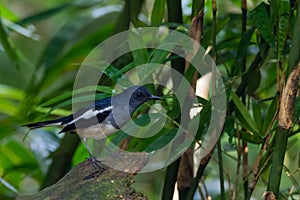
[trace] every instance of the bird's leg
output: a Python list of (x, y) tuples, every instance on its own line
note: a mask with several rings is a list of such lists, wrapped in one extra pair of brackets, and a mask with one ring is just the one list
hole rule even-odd
[(113, 150), (105, 145), (103, 141), (104, 140), (99, 140), (101, 139), (97, 140), (96, 141), (100, 144), (98, 145), (102, 145), (100, 146), (104, 148), (101, 149), (105, 149), (109, 154), (110, 158), (112, 158), (112, 157), (116, 159), (121, 163), (124, 163), (123, 160), (119, 155), (119, 153), (114, 153), (114, 150), (117, 151), (115, 150), (120, 150), (118, 149), (120, 148), (116, 149)]
[(104, 171), (106, 169), (102, 166), (101, 162), (96, 159), (93, 155), (89, 147), (87, 140), (87, 138), (83, 138), (83, 140), (82, 140), (84, 144), (85, 145), (87, 150), (88, 150), (90, 157), (89, 159), (93, 165), (97, 170), (98, 168), (100, 172)]

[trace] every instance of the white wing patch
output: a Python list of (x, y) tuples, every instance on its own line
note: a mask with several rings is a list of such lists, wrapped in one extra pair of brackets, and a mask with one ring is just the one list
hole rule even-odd
[(74, 119), (70, 122), (65, 125), (68, 125), (74, 123), (81, 119), (89, 119), (95, 117), (97, 115), (102, 113), (106, 111), (111, 111), (113, 108), (113, 106), (108, 106), (110, 107), (107, 107), (103, 109), (99, 110), (95, 110), (91, 109), (87, 110), (86, 112)]

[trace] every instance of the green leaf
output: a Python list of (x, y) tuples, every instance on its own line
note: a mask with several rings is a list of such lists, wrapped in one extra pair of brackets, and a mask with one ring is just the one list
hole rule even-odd
[(150, 58), (150, 63), (164, 63), (164, 62), (167, 58), (170, 53), (170, 52), (157, 48), (158, 49), (156, 49), (151, 53), (150, 57), (151, 59)]
[[(81, 94), (87, 92), (102, 92), (107, 94), (111, 94), (112, 90), (112, 88), (107, 86), (88, 86), (83, 88), (77, 89), (73, 91), (65, 93), (54, 98), (49, 100), (49, 101), (43, 103), (39, 106), (43, 107), (55, 104), (67, 99), (70, 100), (74, 94), (75, 95)], [(91, 100), (93, 99), (89, 99), (87, 100)]]
[(239, 45), (237, 52), (235, 68), (234, 67), (235, 71), (232, 75), (233, 76), (238, 74), (237, 70), (240, 70), (242, 65), (242, 60), (244, 60), (248, 54), (247, 51), (250, 44), (253, 33), (255, 29), (253, 27), (244, 32), (243, 34), (240, 42)]
[(272, 0), (274, 1), (270, 1), (270, 28), (274, 26), (277, 23), (279, 11), (280, 9), (280, 1), (276, 0)]
[(167, 0), (155, 0), (154, 5), (152, 10), (151, 19), (151, 25), (155, 25), (154, 26), (161, 24), (163, 18), (165, 13), (166, 1)]
[(20, 59), (17, 53), (17, 51), (15, 47), (11, 41), (8, 34), (6, 29), (1, 18), (0, 19), (0, 40), (4, 49), (7, 54), (9, 58), (15, 66), (18, 70), (19, 69)]
[(166, 99), (166, 103), (167, 103), (169, 109), (168, 110), (167, 114), (171, 119), (175, 119), (179, 117), (180, 117), (181, 112), (180, 105), (179, 101), (178, 100), (175, 95), (170, 96), (172, 97)]
[(227, 24), (228, 26), (229, 20), (230, 22), (230, 17), (225, 17), (221, 19), (218, 19), (218, 21), (216, 29), (216, 33), (218, 33), (223, 30), (224, 30), (224, 28)]
[[(194, 137), (198, 140), (201, 140), (204, 133), (206, 133), (208, 129), (210, 123), (211, 115), (211, 102), (205, 101), (207, 102), (203, 102), (202, 107), (203, 105), (201, 112), (197, 114), (200, 115), (199, 125), (196, 137)], [(194, 116), (193, 121), (195, 119), (196, 121), (196, 118)]]
[[(248, 130), (245, 130), (243, 129), (239, 131), (239, 137), (247, 142), (254, 144), (261, 144), (264, 142), (263, 138), (264, 136), (260, 134), (256, 134)], [(236, 118), (232, 117), (227, 117), (225, 123), (224, 131), (226, 131), (230, 137), (237, 137), (237, 132), (234, 125), (234, 124), (237, 117), (242, 125), (246, 124), (245, 120), (239, 116), (242, 114), (238, 113)], [(247, 128), (247, 125), (243, 127)], [(229, 139), (232, 140), (231, 138)]]
[(236, 133), (234, 125), (235, 123), (235, 118), (232, 116), (226, 116), (224, 126), (224, 132), (226, 132), (229, 136), (233, 137), (231, 136), (236, 136)]
[(137, 33), (133, 31), (129, 31), (128, 34), (128, 40), (131, 51), (131, 53), (133, 57), (135, 66), (139, 66), (148, 62), (148, 54), (147, 49), (142, 37)]
[(299, 27), (300, 21), (300, 3), (298, 3), (297, 8), (297, 13), (293, 28), (292, 26), (291, 28), (292, 30), (292, 36), (291, 34), (292, 41), (290, 51), (288, 64), (288, 68), (286, 71), (286, 75), (289, 75), (295, 67), (299, 61), (300, 59), (300, 39), (299, 35), (300, 31), (300, 25)]
[(150, 113), (148, 114), (142, 115), (140, 116), (136, 119), (133, 121), (139, 126), (131, 126), (130, 123), (132, 122), (130, 122), (124, 127), (126, 131), (133, 134), (134, 132), (135, 137), (140, 138), (150, 138), (154, 136), (152, 135), (159, 133), (162, 128), (164, 127), (165, 121), (163, 120), (161, 120), (161, 114), (159, 113)]
[(282, 53), (286, 39), (287, 39), (288, 30), (289, 26), (289, 15), (284, 15), (280, 16), (279, 20), (278, 37), (277, 41), (278, 41), (277, 47), (278, 51), (277, 54), (277, 58), (278, 60), (282, 60)]
[[(184, 42), (179, 40), (178, 39), (171, 34), (169, 34), (151, 54), (150, 57), (150, 63), (155, 63), (159, 64), (160, 63), (164, 63), (168, 57), (170, 53), (176, 46), (180, 45), (180, 42)], [(186, 47), (187, 45), (192, 45), (190, 44), (182, 44), (182, 46)], [(189, 48), (193, 50), (192, 46)], [(166, 50), (163, 49), (168, 49)], [(177, 39), (177, 41), (175, 40)]]
[(44, 52), (38, 64), (39, 67), (44, 67), (46, 70), (45, 74), (47, 74), (39, 85), (43, 86), (50, 84), (55, 81), (55, 77), (59, 75), (66, 67), (66, 63), (70, 63), (71, 60), (75, 60), (80, 62), (93, 48), (103, 41), (113, 33), (115, 20), (119, 14), (119, 12), (113, 12), (109, 13), (105, 13), (97, 18), (91, 15), (83, 16), (78, 16), (71, 19), (66, 25), (62, 27), (52, 39), (47, 47)]
[(248, 78), (247, 91), (250, 95), (251, 94), (257, 90), (260, 84), (261, 78), (261, 74), (259, 69), (255, 69), (252, 73), (250, 77), (249, 75)]
[[(262, 125), (263, 123), (262, 119), (261, 106), (262, 106), (259, 101), (258, 101), (254, 99), (253, 101), (252, 99), (252, 104), (253, 116), (256, 121), (256, 123), (258, 127), (258, 128), (261, 132), (262, 129)], [(262, 133), (263, 135), (263, 132)]]
[(100, 1), (94, 1), (88, 0), (90, 1), (84, 1), (80, 2), (78, 1), (74, 1), (70, 3), (66, 3), (37, 13), (25, 18), (18, 21), (16, 22), (21, 25), (31, 24), (42, 21), (43, 20), (48, 19), (59, 13), (73, 8), (76, 9), (80, 9), (80, 11), (83, 11), (88, 8), (97, 5), (99, 5)]
[(256, 134), (260, 133), (259, 132), (256, 122), (254, 120), (246, 107), (241, 101), (237, 95), (233, 92), (231, 92), (231, 97), (233, 101), (236, 106), (237, 109), (241, 116), (241, 118), (239, 118), (240, 121), (245, 128), (250, 130), (251, 131)]
[(278, 26), (277, 43), (277, 58), (278, 60), (282, 60), (282, 53), (286, 39), (287, 39), (288, 30), (290, 25), (289, 21), (290, 17), (290, 4), (288, 0), (281, 0), (280, 3), (279, 22)]
[(54, 67), (55, 62), (57, 62), (57, 60), (63, 53), (65, 49), (67, 44), (71, 41), (82, 28), (83, 27), (92, 20), (92, 18), (88, 16), (82, 16), (78, 17), (74, 17), (62, 27), (54, 36), (46, 47), (38, 64), (38, 67), (41, 67), (43, 65), (46, 69)]
[(165, 129), (162, 133), (161, 133), (159, 137), (154, 140), (146, 147), (144, 151), (149, 152), (155, 151), (160, 149), (169, 144), (176, 135), (177, 134), (178, 128), (173, 128), (168, 130)]
[(17, 104), (15, 102), (8, 100), (4, 99), (0, 99), (0, 113), (3, 113), (9, 116), (12, 116), (16, 114), (18, 110)]
[(19, 21), (17, 23), (21, 25), (27, 25), (25, 24), (35, 23), (53, 16), (54, 15), (59, 13), (60, 12), (65, 10), (66, 9), (71, 7), (73, 5), (70, 3), (65, 3), (67, 4), (60, 5), (56, 7), (40, 12), (36, 14), (34, 14)]
[[(67, 110), (60, 109), (55, 107), (54, 108), (52, 107), (48, 107), (50, 108), (44, 107), (39, 106), (35, 108), (35, 111), (46, 114), (47, 115), (51, 113), (51, 114), (59, 116), (66, 116), (71, 114), (71, 111)], [(62, 105), (64, 105), (63, 103)]]
[[(70, 110), (61, 109), (67, 106), (68, 106), (80, 103), (92, 102), (96, 100), (102, 99), (111, 95), (112, 90), (110, 87), (104, 86), (89, 86), (87, 87), (75, 90), (73, 92), (69, 92), (61, 95), (46, 102), (36, 107), (35, 106), (35, 111), (47, 114), (47, 115), (51, 113), (52, 114), (60, 116), (65, 116), (71, 114)], [(96, 92), (101, 92), (103, 93), (88, 94), (84, 94), (87, 92), (91, 92), (89, 91)]]
[(104, 73), (112, 80), (116, 83), (119, 81), (126, 72), (134, 68), (135, 67), (134, 62), (130, 62), (130, 63), (120, 69), (120, 70), (115, 67), (111, 65), (107, 68), (106, 69)]
[(15, 100), (22, 100), (24, 96), (23, 97), (24, 93), (22, 91), (16, 88), (6, 85), (0, 84), (0, 97), (3, 98)]
[[(205, 27), (201, 44), (202, 46), (207, 47), (210, 45), (211, 45), (212, 30), (212, 26), (208, 26), (206, 27)], [(218, 23), (216, 25), (216, 33), (217, 35), (220, 31), (224, 31), (225, 27), (228, 26), (228, 25), (230, 21), (230, 17), (226, 17), (224, 18), (218, 19)], [(231, 39), (230, 44), (232, 44), (232, 40)], [(218, 50), (220, 49), (218, 48), (217, 48)], [(217, 45), (219, 45), (218, 43)]]
[(256, 7), (252, 12), (251, 10), (250, 17), (252, 22), (258, 30), (259, 31), (261, 35), (271, 47), (275, 48), (275, 37), (273, 31), (272, 25), (270, 21), (270, 17), (269, 17), (267, 9), (265, 3), (262, 3)]
[(0, 13), (1, 17), (7, 19), (11, 21), (15, 21), (19, 19), (17, 15), (5, 7), (4, 4), (1, 3), (0, 6)]
[(95, 100), (96, 99), (102, 99), (108, 96), (109, 95), (103, 94), (90, 94), (92, 95), (87, 95), (83, 96), (75, 97), (71, 99), (65, 101), (53, 107), (49, 111), (49, 113), (51, 113), (55, 110), (59, 108), (63, 108), (67, 106), (76, 104), (81, 103), (90, 102)]
[(245, 140), (247, 142), (254, 144), (262, 144), (264, 142), (263, 137), (257, 134), (255, 134), (248, 132), (242, 132), (241, 135), (241, 139)]
[(19, 165), (28, 164), (32, 167), (33, 166), (35, 166), (35, 168), (38, 168), (38, 164), (32, 153), (27, 149), (26, 149), (24, 145), (19, 143), (19, 142), (13, 140), (9, 140), (7, 143), (2, 146), (0, 146), (0, 152), (3, 157), (0, 159), (8, 159), (9, 162), (1, 163), (1, 167), (3, 167), (5, 172), (9, 171), (7, 170), (11, 170), (16, 166), (14, 165)]

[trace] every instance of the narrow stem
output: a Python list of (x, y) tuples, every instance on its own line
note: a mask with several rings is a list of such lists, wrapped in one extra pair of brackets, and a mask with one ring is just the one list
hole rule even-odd
[(268, 191), (272, 191), (276, 197), (278, 197), (282, 172), (284, 159), (285, 155), (289, 131), (281, 128), (282, 127), (278, 127), (276, 133), (275, 138), (274, 151), (272, 159), (271, 168), (269, 176), (268, 186), (267, 189)]
[[(248, 186), (249, 188), (248, 181), (248, 146), (246, 141), (243, 141), (242, 143), (242, 147), (243, 171), (243, 179), (244, 195), (245, 200), (248, 196)], [(247, 19), (247, 0), (242, 0), (241, 11), (242, 9), (242, 30), (241, 34), (243, 35), (246, 31)], [(242, 61), (242, 73), (246, 72), (246, 56)], [(246, 97), (245, 92), (242, 96), (242, 100), (245, 104), (246, 102)], [(245, 77), (246, 76), (243, 76), (243, 80)]]
[(295, 66), (296, 66), (300, 59), (300, 39), (299, 35), (300, 31), (300, 25), (299, 27), (300, 21), (300, 3), (299, 1), (295, 1), (298, 3), (297, 10), (297, 15), (296, 19), (294, 23), (295, 25), (292, 34), (292, 41), (291, 48), (290, 52), (289, 59), (288, 67), (286, 75), (288, 76), (291, 72)]
[[(175, 188), (175, 183), (176, 185), (178, 171), (180, 162), (180, 158), (167, 167), (167, 170), (164, 185), (162, 197), (162, 199), (167, 200), (172, 200)], [(182, 24), (183, 22), (182, 13), (181, 0), (167, 0), (168, 21), (177, 23)], [(183, 58), (181, 58), (171, 61), (171, 64), (172, 68), (180, 72), (180, 73), (184, 73), (184, 69), (185, 61)], [(176, 90), (178, 86), (177, 81), (173, 80), (174, 86), (174, 90)], [(177, 121), (181, 118), (180, 117), (176, 119), (174, 120)]]
[[(217, 144), (219, 165), (220, 186), (221, 194), (221, 199), (224, 200), (225, 200), (225, 196), (224, 179), (223, 161), (222, 156), (221, 139), (221, 137), (220, 137)], [(216, 62), (216, 21), (217, 7), (216, 0), (212, 0), (212, 11), (213, 15), (212, 28), (212, 47), (213, 45), (212, 53), (212, 57)]]
[(162, 199), (167, 200), (172, 200), (173, 198), (174, 191), (175, 187), (175, 184), (177, 180), (177, 176), (180, 160), (180, 158), (179, 158), (170, 165), (167, 167), (166, 178), (165, 176), (164, 186), (163, 190)]
[(220, 183), (221, 199), (221, 200), (225, 200), (225, 195), (224, 178), (224, 174), (223, 163), (222, 152), (221, 141), (221, 137), (218, 141), (217, 145), (218, 153), (219, 169)]

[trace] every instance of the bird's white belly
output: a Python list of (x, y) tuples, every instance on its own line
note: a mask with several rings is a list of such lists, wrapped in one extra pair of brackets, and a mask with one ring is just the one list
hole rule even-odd
[(119, 130), (110, 124), (103, 125), (97, 124), (92, 126), (91, 126), (87, 128), (81, 129), (77, 129), (77, 133), (82, 137), (86, 138), (101, 139), (105, 138)]

